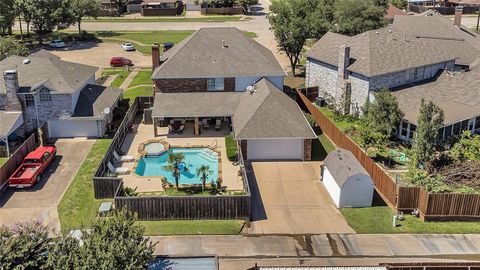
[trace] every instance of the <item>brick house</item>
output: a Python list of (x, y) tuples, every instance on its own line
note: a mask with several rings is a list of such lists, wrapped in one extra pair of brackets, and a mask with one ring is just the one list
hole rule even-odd
[(3, 75), (0, 79), (0, 119), (8, 118), (13, 114), (18, 116), (17, 120), (7, 125), (2, 125), (3, 137), (7, 137), (14, 133), (20, 136), (33, 131), (44, 123), (48, 123), (50, 137), (101, 137), (105, 132), (112, 116), (110, 112), (117, 102), (121, 94), (120, 90), (113, 89), (95, 85), (95, 73), (99, 68), (63, 61), (58, 57), (45, 51), (40, 51), (27, 57), (11, 56), (0, 62), (0, 70)]
[(194, 134), (200, 135), (202, 122), (214, 119), (228, 122), (238, 143), (241, 147), (245, 158), (251, 160), (310, 160), (312, 141), (316, 136), (296, 102), (283, 93), (283, 83), (286, 73), (272, 52), (255, 41), (236, 28), (202, 28), (181, 43), (175, 46), (160, 57), (158, 44), (153, 46), (152, 52), (154, 71), (152, 77), (156, 90), (153, 112), (155, 135), (157, 134), (157, 127), (170, 118), (181, 118), (194, 123)]

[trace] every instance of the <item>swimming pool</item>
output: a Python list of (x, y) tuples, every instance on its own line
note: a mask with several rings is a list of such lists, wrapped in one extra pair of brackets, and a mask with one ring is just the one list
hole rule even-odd
[(207, 148), (170, 148), (169, 150), (158, 156), (147, 156), (140, 159), (135, 172), (138, 176), (166, 177), (167, 181), (173, 184), (176, 182), (172, 172), (165, 170), (164, 166), (168, 165), (168, 157), (169, 153), (183, 153), (185, 156), (184, 162), (186, 166), (187, 170), (182, 170), (179, 181), (180, 184), (201, 184), (200, 177), (197, 177), (197, 170), (201, 165), (208, 165), (211, 171), (207, 179), (207, 184), (218, 179), (218, 171), (219, 166), (218, 161), (218, 154)]

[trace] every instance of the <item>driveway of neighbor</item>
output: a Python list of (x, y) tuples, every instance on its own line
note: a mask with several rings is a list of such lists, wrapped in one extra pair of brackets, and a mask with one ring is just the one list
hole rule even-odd
[(252, 206), (251, 227), (246, 230), (248, 235), (281, 234), (293, 235), (302, 234), (340, 233), (345, 234), (354, 233), (353, 229), (348, 226), (346, 221), (329, 196), (326, 190), (320, 182), (320, 162), (252, 162), (253, 171), (250, 175), (249, 181), (252, 194)]
[(31, 189), (18, 190), (12, 189), (7, 190), (0, 198), (0, 225), (11, 226), (19, 222), (38, 220), (44, 224), (49, 226), (50, 232), (57, 233), (60, 231), (60, 227), (57, 210), (57, 206), (84, 159), (85, 159), (95, 140), (77, 139), (60, 139), (54, 144), (57, 148), (57, 155), (53, 163), (48, 167), (46, 172), (42, 176), (40, 182)]

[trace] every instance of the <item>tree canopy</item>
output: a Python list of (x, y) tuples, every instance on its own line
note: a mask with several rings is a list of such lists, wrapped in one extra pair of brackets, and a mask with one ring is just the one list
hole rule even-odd
[(418, 164), (423, 164), (431, 160), (433, 156), (436, 143), (437, 134), (439, 129), (443, 126), (444, 118), (444, 114), (443, 110), (431, 101), (427, 102), (423, 99), (421, 101), (420, 111), (417, 122), (418, 126), (415, 133), (413, 141), (413, 148), (415, 155), (416, 160)]
[(1, 0), (0, 3), (0, 36), (4, 36), (11, 33), (12, 28), (14, 24), (15, 18), (15, 0)]
[(384, 17), (386, 10), (385, 6), (379, 6), (374, 3), (383, 4), (383, 2), (378, 0), (374, 1), (370, 0), (337, 0), (335, 4), (335, 12), (336, 32), (347, 35), (353, 36), (369, 30), (371, 30), (383, 27), (385, 23)]
[(11, 55), (26, 56), (30, 53), (27, 47), (23, 44), (18, 42), (12, 38), (1, 38), (0, 41), (0, 61), (7, 57)]
[(450, 152), (450, 154), (455, 160), (460, 161), (480, 161), (480, 136), (472, 135), (470, 131), (464, 131), (461, 136), (459, 142), (455, 143)]

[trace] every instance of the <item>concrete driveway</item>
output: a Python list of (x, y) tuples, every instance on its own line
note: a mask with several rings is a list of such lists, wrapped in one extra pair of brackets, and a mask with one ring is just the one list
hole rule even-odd
[(42, 176), (40, 182), (31, 189), (20, 190), (10, 189), (0, 197), (0, 225), (11, 226), (19, 222), (23, 222), (35, 220), (40, 220), (43, 224), (48, 225), (51, 232), (56, 233), (60, 231), (60, 227), (57, 210), (57, 206), (76, 173), (89, 151), (95, 140), (77, 139), (61, 139), (56, 142), (57, 152), (57, 156), (53, 162)]
[(252, 208), (251, 227), (246, 230), (247, 234), (256, 235), (271, 234), (282, 235), (337, 233), (354, 233), (353, 229), (348, 226), (344, 218), (331, 199), (319, 180), (320, 176), (320, 162), (253, 162), (253, 171), (250, 183), (252, 194)]

